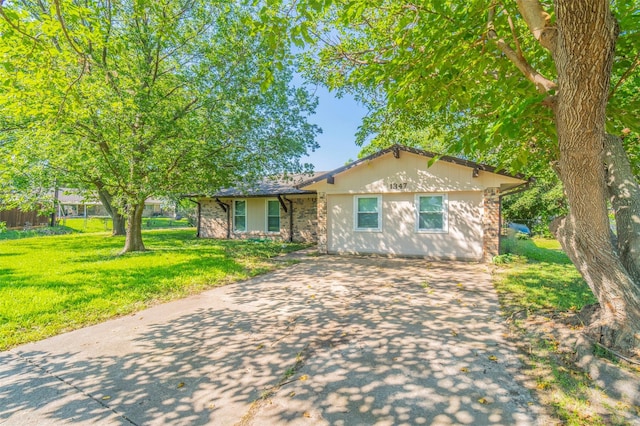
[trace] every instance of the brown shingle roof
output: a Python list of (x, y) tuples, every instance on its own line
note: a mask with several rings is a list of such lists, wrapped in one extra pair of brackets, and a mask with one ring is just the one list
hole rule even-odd
[(318, 176), (326, 174), (326, 172), (316, 172), (304, 174), (295, 174), (284, 177), (275, 177), (267, 178), (260, 182), (254, 185), (248, 185), (229, 188), (224, 188), (212, 195), (214, 197), (250, 197), (271, 196), (293, 194), (307, 194), (316, 192), (299, 189), (298, 185), (306, 180), (313, 179)]

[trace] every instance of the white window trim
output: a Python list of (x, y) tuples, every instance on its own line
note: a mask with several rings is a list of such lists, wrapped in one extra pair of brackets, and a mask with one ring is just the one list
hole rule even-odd
[[(438, 234), (443, 234), (448, 233), (449, 227), (449, 216), (448, 212), (449, 208), (448, 199), (448, 195), (445, 193), (420, 193), (415, 195), (414, 201), (415, 211), (415, 232), (419, 233)], [(428, 197), (430, 196), (439, 196), (443, 197), (443, 229), (420, 229), (420, 197)]]
[[(377, 195), (372, 194), (370, 195), (358, 195), (354, 196), (354, 202), (353, 225), (354, 231), (359, 232), (382, 232), (382, 195)], [(377, 198), (378, 220), (378, 228), (358, 228), (358, 200), (362, 198)]]
[[(247, 233), (248, 231), (248, 203), (246, 199), (234, 199), (233, 202), (233, 215), (232, 219), (233, 231), (235, 233)], [(238, 201), (246, 203), (245, 204), (245, 230), (237, 230), (236, 221), (236, 202), (240, 202)]]
[[(265, 202), (265, 232), (269, 234), (279, 234), (281, 231), (281, 226), (280, 228), (282, 218), (281, 216), (280, 207), (280, 203), (278, 199), (274, 198), (275, 199), (266, 199)], [(278, 209), (279, 227), (278, 231), (269, 231), (268, 226), (269, 228), (269, 203), (270, 201), (274, 201), (278, 203)]]

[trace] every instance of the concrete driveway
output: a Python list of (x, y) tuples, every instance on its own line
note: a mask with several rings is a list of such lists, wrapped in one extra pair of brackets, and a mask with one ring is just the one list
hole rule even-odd
[(322, 256), (301, 258), (300, 263), (257, 278), (213, 290), (128, 316), (0, 353), (0, 424), (159, 424), (254, 424), (410, 425), (423, 424), (537, 424), (542, 411), (522, 382), (515, 350), (505, 338), (506, 329), (498, 312), (498, 302), (484, 265), (465, 263), (431, 263), (419, 260)]

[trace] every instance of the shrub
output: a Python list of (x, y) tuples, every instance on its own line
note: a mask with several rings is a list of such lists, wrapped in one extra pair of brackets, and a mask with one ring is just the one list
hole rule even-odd
[(523, 256), (509, 253), (498, 255), (493, 257), (493, 263), (499, 265), (515, 263), (527, 263), (527, 258)]

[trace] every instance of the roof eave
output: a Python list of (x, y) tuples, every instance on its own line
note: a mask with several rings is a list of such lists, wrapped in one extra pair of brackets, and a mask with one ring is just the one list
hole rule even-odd
[(296, 188), (306, 187), (344, 172), (357, 166), (363, 163), (393, 152), (397, 158), (400, 151), (408, 152), (414, 154), (432, 158), (436, 158), (450, 163), (501, 175), (512, 178), (524, 180), (529, 180), (522, 174), (511, 174), (492, 166), (445, 155), (441, 155), (432, 152), (409, 147), (402, 145), (396, 144), (363, 158), (331, 171), (298, 184)]

